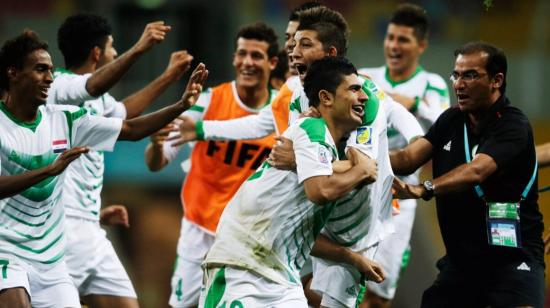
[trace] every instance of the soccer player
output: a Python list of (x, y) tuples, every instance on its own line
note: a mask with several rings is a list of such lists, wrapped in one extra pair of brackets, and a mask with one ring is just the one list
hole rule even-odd
[[(425, 10), (417, 5), (409, 4), (402, 4), (395, 11), (388, 25), (384, 45), (384, 54), (386, 61), (386, 65), (378, 68), (366, 68), (358, 71), (369, 76), (387, 93), (396, 101), (400, 103), (412, 113), (423, 126), (425, 132), (445, 109), (449, 107), (449, 92), (446, 84), (441, 76), (427, 71), (419, 64), (420, 57), (428, 46), (428, 19)], [(375, 260), (382, 265), (387, 275), (387, 279), (380, 284), (369, 282), (366, 297), (371, 307), (390, 307), (395, 294), (400, 274), (408, 263), (410, 252), (409, 245), (417, 203), (414, 199), (399, 201), (400, 211), (394, 218), (396, 233), (380, 243)], [(389, 129), (388, 134), (390, 150), (403, 148), (410, 141), (394, 129)], [(419, 177), (418, 172), (403, 179), (408, 183), (418, 183)]]
[[(177, 251), (177, 259), (172, 281), (172, 291), (169, 304), (174, 307), (184, 307), (197, 306), (202, 278), (201, 262), (214, 241), (215, 230), (223, 210), (240, 186), (260, 165), (268, 155), (274, 142), (272, 135), (258, 140), (221, 142), (217, 141), (200, 141), (195, 144), (191, 156), (191, 168), (186, 177), (182, 190), (181, 198), (184, 209)], [(233, 65), (235, 69), (235, 80), (223, 83), (202, 93), (196, 105), (183, 114), (197, 120), (225, 120), (258, 113), (262, 108), (267, 108), (278, 92), (270, 89), (268, 85), (270, 74), (277, 64), (277, 54), (278, 50), (277, 37), (273, 29), (262, 23), (254, 23), (240, 29), (235, 38), (235, 51), (233, 57)], [(163, 142), (163, 133), (159, 133), (145, 151), (147, 164), (152, 171), (159, 170), (175, 157), (180, 147), (173, 147), (171, 141)]]
[[(104, 165), (104, 157), (102, 151), (89, 151), (68, 168), (65, 178), (62, 203), (66, 210), (67, 238), (68, 239), (66, 261), (69, 271), (83, 301), (90, 307), (138, 307), (137, 297), (131, 282), (113, 247), (98, 222), (116, 221), (128, 224), (126, 208), (122, 206), (109, 207), (100, 212)], [(54, 81), (51, 85), (48, 103), (77, 105), (86, 108), (90, 114), (107, 117), (130, 119), (139, 115), (161, 94), (187, 70), (192, 58), (185, 51), (173, 52), (167, 68), (159, 77), (142, 89), (122, 101), (118, 101), (107, 93), (97, 96), (92, 96), (83, 85), (101, 68), (116, 64), (117, 52), (114, 46), (110, 25), (105, 18), (94, 14), (77, 14), (67, 18), (58, 30), (58, 44), (65, 61), (65, 69), (57, 69), (54, 74)], [(167, 28), (161, 23), (152, 23), (147, 26), (144, 37), (162, 34)], [(153, 46), (156, 40), (149, 38), (148, 46)]]
[(70, 106), (45, 105), (49, 88), (53, 81), (52, 70), (53, 65), (45, 43), (40, 40), (34, 32), (28, 31), (4, 43), (0, 53), (0, 88), (7, 90), (7, 100), (0, 102), (0, 162), (2, 179), (9, 175), (18, 178), (29, 176), (24, 186), (33, 186), (14, 195), (22, 187), (12, 187), (11, 197), (4, 196), (0, 203), (0, 262), (2, 266), (0, 284), (0, 301), (10, 307), (65, 307), (80, 307), (78, 293), (69, 275), (64, 261), (65, 243), (64, 207), (61, 203), (63, 176), (57, 176), (66, 164), (88, 150), (112, 150), (115, 140), (138, 140), (157, 131), (195, 103), (207, 74), (204, 64), (200, 64), (193, 73), (182, 98), (173, 105), (148, 115), (129, 120), (93, 116), (87, 109)]
[(317, 235), (323, 226), (333, 207), (333, 202), (351, 190), (355, 186), (368, 178), (368, 165), (373, 162), (352, 149), (349, 153), (354, 167), (343, 173), (332, 173), (332, 162), (338, 158), (335, 140), (339, 140), (361, 124), (367, 97), (363, 91), (354, 66), (343, 58), (329, 57), (316, 62), (311, 69), (312, 73), (306, 76), (304, 87), (312, 105), (319, 109), (322, 118), (302, 118), (285, 132), (285, 136), (293, 141), (297, 164), (297, 173), (273, 168), (266, 162), (244, 183), (225, 209), (217, 229), (214, 243), (206, 258), (206, 287), (202, 296), (201, 307), (216, 307), (220, 305), (248, 307), (270, 307), (277, 306), (308, 307), (301, 287), (299, 271), (307, 258)]

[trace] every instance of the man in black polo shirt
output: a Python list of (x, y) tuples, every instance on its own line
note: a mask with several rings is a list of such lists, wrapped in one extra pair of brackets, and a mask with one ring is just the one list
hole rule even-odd
[(542, 307), (544, 298), (544, 266), (542, 233), (543, 229), (542, 216), (538, 208), (536, 157), (532, 131), (526, 116), (518, 109), (512, 106), (505, 95), (507, 62), (504, 53), (499, 49), (487, 43), (467, 43), (455, 52), (456, 60), (451, 79), (459, 104), (443, 113), (424, 137), (417, 140), (404, 149), (391, 155), (392, 166), (396, 174), (409, 174), (433, 158), (433, 180), (417, 185), (409, 185), (398, 181), (394, 185), (400, 197), (429, 199), (435, 195), (439, 222), (447, 254), (436, 263), (440, 272), (434, 284), (423, 294), (422, 307)]

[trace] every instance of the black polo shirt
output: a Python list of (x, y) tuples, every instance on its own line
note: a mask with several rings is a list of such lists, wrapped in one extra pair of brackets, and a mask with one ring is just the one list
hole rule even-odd
[[(517, 108), (511, 106), (509, 101), (503, 94), (474, 130), (466, 114), (457, 107), (451, 108), (444, 112), (429, 130), (425, 137), (433, 146), (433, 177), (436, 178), (465, 163), (464, 122), (467, 127), (470, 151), (477, 145), (477, 153), (483, 153), (493, 158), (499, 168), (480, 185), (484, 192), (487, 201), (514, 202), (519, 201), (522, 193), (533, 174), (536, 158), (532, 129), (525, 115)], [(451, 261), (458, 265), (472, 266), (512, 262), (526, 258), (543, 263), (543, 246), (542, 235), (543, 229), (542, 216), (538, 208), (537, 178), (525, 199), (520, 206), (520, 220), (523, 249), (488, 246), (486, 222), (486, 206), (483, 200), (478, 197), (473, 187), (464, 191), (436, 197), (438, 219), (447, 254)]]

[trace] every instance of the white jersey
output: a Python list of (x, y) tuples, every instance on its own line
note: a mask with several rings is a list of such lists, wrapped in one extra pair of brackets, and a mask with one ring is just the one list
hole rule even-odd
[[(90, 151), (69, 165), (66, 171), (63, 203), (66, 208), (66, 215), (70, 217), (77, 217), (95, 221), (99, 221), (99, 214), (101, 206), (101, 193), (103, 184), (104, 168), (104, 154), (100, 151)], [(48, 100), (48, 103), (76, 105), (87, 109), (91, 115), (95, 115), (107, 117), (112, 117), (126, 119), (126, 109), (123, 103), (117, 101), (110, 95), (106, 93), (97, 98), (91, 97), (86, 90), (85, 85), (90, 75), (78, 75), (66, 70), (58, 69), (54, 74), (54, 81), (51, 86), (50, 91), (51, 98), (56, 98), (56, 100)]]
[[(349, 247), (356, 251), (363, 250), (377, 243), (395, 231), (392, 222), (391, 189), (393, 178), (393, 173), (389, 159), (387, 136), (383, 136), (389, 128), (396, 129), (409, 139), (416, 137), (423, 134), (422, 129), (414, 117), (401, 105), (395, 102), (371, 80), (362, 78), (363, 84), (363, 89), (370, 98), (367, 102), (362, 126), (352, 133), (348, 139), (347, 146), (353, 146), (371, 158), (376, 160), (378, 164), (378, 176), (377, 181), (352, 192), (338, 201), (325, 228), (324, 232), (341, 245)], [(294, 91), (290, 107), (290, 121), (298, 119), (300, 114), (309, 108), (309, 101), (304, 92), (303, 87)]]
[(297, 168), (296, 172), (274, 169), (266, 162), (243, 184), (224, 210), (216, 234), (216, 239), (205, 261), (207, 267), (227, 265), (247, 269), (278, 283), (288, 285), (300, 285), (300, 270), (308, 257), (316, 237), (321, 230), (332, 208), (332, 204), (318, 206), (308, 200), (302, 182), (311, 177), (332, 174), (332, 161), (337, 158), (336, 146), (323, 119), (311, 118), (303, 118), (287, 129), (283, 136), (292, 140), (296, 159)]
[[(36, 120), (31, 123), (24, 123), (15, 118), (6, 108), (3, 102), (0, 102), (0, 147), (1, 176), (18, 174), (50, 165), (64, 150), (77, 146), (87, 146), (95, 150), (112, 150), (123, 123), (119, 120), (91, 116), (86, 109), (69, 106), (39, 106)], [(0, 259), (9, 258), (16, 258), (42, 269), (48, 268), (61, 259), (65, 250), (64, 225), (64, 208), (60, 203), (64, 177), (63, 175), (48, 178), (37, 184), (14, 196), (0, 200)]]

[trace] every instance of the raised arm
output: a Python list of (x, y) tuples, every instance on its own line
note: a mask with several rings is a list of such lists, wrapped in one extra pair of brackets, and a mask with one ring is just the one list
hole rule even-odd
[(162, 42), (165, 38), (166, 33), (170, 31), (171, 27), (164, 24), (164, 21), (158, 21), (147, 24), (142, 35), (135, 45), (116, 59), (93, 73), (86, 83), (86, 89), (90, 95), (97, 97), (108, 91), (112, 86), (118, 82), (121, 78), (143, 53), (147, 51), (156, 44)]
[(153, 81), (143, 88), (123, 100), (127, 113), (127, 118), (130, 119), (140, 115), (142, 112), (172, 84), (181, 78), (184, 73), (189, 69), (193, 57), (184, 50), (171, 53), (170, 60), (168, 66), (164, 72)]
[(52, 164), (42, 168), (14, 175), (0, 176), (0, 199), (2, 199), (15, 195), (52, 176), (56, 176), (63, 172), (69, 164), (79, 157), (82, 153), (86, 153), (90, 150), (85, 147), (75, 147), (68, 150), (61, 154)]
[(138, 140), (150, 135), (164, 127), (183, 112), (195, 104), (202, 89), (202, 86), (208, 75), (205, 65), (201, 63), (196, 67), (191, 76), (181, 99), (172, 105), (147, 115), (142, 116), (132, 119), (123, 121), (121, 131), (118, 140)]

